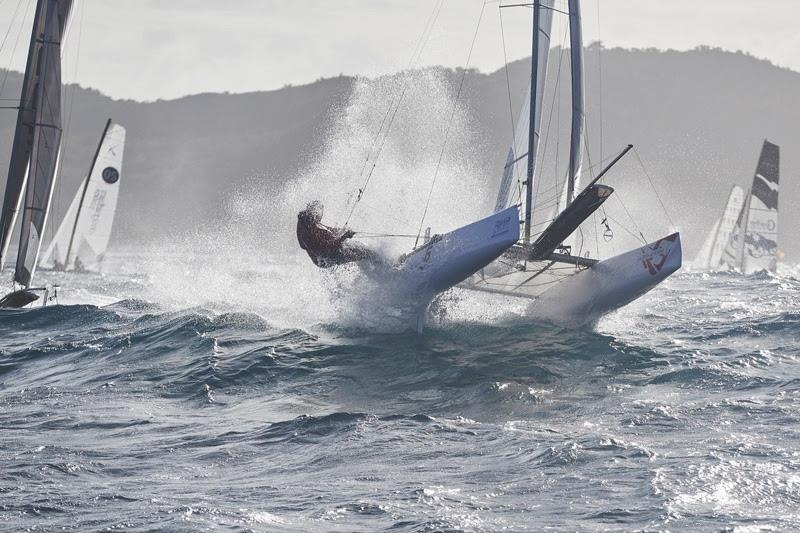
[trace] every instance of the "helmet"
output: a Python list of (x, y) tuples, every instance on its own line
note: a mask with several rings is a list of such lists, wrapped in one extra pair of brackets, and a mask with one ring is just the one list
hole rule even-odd
[(317, 223), (321, 222), (323, 215), (323, 205), (319, 200), (315, 200), (308, 203), (305, 209), (298, 214), (299, 219), (305, 222)]

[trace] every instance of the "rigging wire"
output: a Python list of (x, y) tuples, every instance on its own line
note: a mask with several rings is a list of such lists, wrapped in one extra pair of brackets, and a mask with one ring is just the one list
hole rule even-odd
[(643, 171), (649, 182), (652, 189), (653, 190), (660, 205), (672, 227), (672, 229), (676, 227), (667, 210), (655, 186), (650, 174), (644, 164), (638, 152), (634, 146), (633, 151)]
[(13, 13), (7, 29), (2, 41), (0, 44), (0, 51), (1, 53), (7, 41), (9, 35), (16, 19), (18, 12), (23, 0), (18, 0), (17, 5)]
[[(559, 62), (558, 69), (556, 73), (555, 85), (550, 107), (547, 126), (544, 131), (544, 136), (545, 142), (541, 152), (541, 161), (543, 162), (547, 153), (549, 142), (551, 138), (550, 132), (552, 127), (553, 119), (553, 114), (557, 110), (560, 116), (560, 95), (561, 77), (564, 55), (563, 51), (567, 38), (567, 28), (564, 28), (564, 34), (562, 38), (561, 52), (559, 56)], [(540, 190), (542, 183), (542, 179), (534, 180), (536, 182), (534, 194), (536, 200), (535, 205), (532, 209), (534, 211), (542, 205), (541, 195), (559, 186), (556, 182), (546, 190)], [(558, 157), (560, 142), (558, 137), (560, 124), (556, 124), (556, 171), (557, 173)], [(556, 198), (558, 198), (558, 192), (556, 192)], [(531, 221), (534, 213), (531, 213)], [(541, 171), (539, 175), (541, 179)]]
[[(2, 82), (0, 82), (0, 94), (2, 94), (5, 88), (8, 77), (11, 71), (10, 66), (13, 62), (14, 57), (23, 31), (29, 10), (30, 5), (32, 0), (27, 0), (27, 2), (21, 22), (9, 60), (9, 68), (6, 69)], [(19, 105), (22, 106), (24, 102), (20, 102)]]
[(596, 0), (598, 47), (597, 57), (598, 59), (598, 90), (599, 112), (599, 130), (600, 152), (602, 157), (603, 151), (603, 103), (602, 80), (603, 76), (602, 59), (602, 50), (603, 48), (601, 34), (600, 0)]
[[(399, 96), (393, 97), (367, 154), (359, 176), (363, 176), (370, 160), (374, 161), (362, 186), (358, 190), (355, 201), (345, 221), (344, 227), (348, 224), (366, 189), (377, 165), (378, 160), (387, 141), (392, 125), (409, 86), (408, 79), (412, 74), (406, 71), (406, 78)], [(440, 0), (435, 6), (425, 25), (411, 56), (407, 69), (409, 72), (421, 59), (422, 53), (429, 40), (442, 9), (445, 0)], [(373, 152), (383, 132), (383, 138), (373, 158)], [(386, 127), (384, 132), (385, 123)]]
[(515, 140), (515, 127), (516, 121), (514, 120), (513, 107), (510, 79), (505, 38), (502, 13), (502, 9), (498, 8), (501, 33), (502, 47), (503, 51), (505, 76), (507, 84), (507, 89), (509, 109), (509, 114), (511, 131), (512, 147)]
[[(83, 26), (85, 10), (85, 1), (80, 4), (80, 17), (77, 22), (78, 26), (78, 30), (72, 88), (69, 92), (69, 102), (65, 127), (63, 128), (62, 153), (68, 153), (67, 148), (69, 144), (75, 96), (79, 87), (77, 82), (80, 59)], [(56, 179), (55, 205), (61, 206), (62, 193), (63, 189), (63, 179)], [(65, 157), (59, 157), (58, 162), (57, 177), (62, 176)], [(56, 231), (54, 225), (50, 224), (48, 230), (52, 240), (55, 236)], [(68, 33), (62, 40), (62, 42), (67, 41)]]
[(453, 103), (452, 109), (441, 151), (439, 156), (428, 196), (418, 229), (417, 237), (414, 247), (416, 248), (421, 234), (424, 221), (428, 211), (436, 182), (438, 177), (441, 164), (446, 148), (455, 115), (462, 91), (476, 41), (486, 6), (486, 0), (484, 0), (473, 37), (466, 63), (464, 68), (456, 97)]

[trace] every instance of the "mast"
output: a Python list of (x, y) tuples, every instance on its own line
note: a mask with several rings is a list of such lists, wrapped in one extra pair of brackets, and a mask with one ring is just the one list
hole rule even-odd
[(568, 206), (574, 199), (575, 191), (579, 184), (582, 162), (582, 140), (585, 121), (585, 96), (583, 80), (583, 51), (580, 6), (580, 0), (569, 0), (568, 6), (569, 12), (570, 43), (571, 51), (571, 80), (572, 102), (572, 117), (569, 162), (569, 173), (567, 183), (566, 205)]
[(535, 163), (536, 131), (536, 119), (538, 94), (539, 42), (539, 38), (541, 11), (540, 0), (533, 0), (533, 22), (531, 68), (531, 79), (529, 126), (526, 183), (525, 221), (524, 228), (524, 244), (530, 244), (532, 207), (533, 181)]
[(77, 210), (64, 262), (64, 269), (67, 270), (70, 263), (70, 258), (73, 246), (75, 234), (77, 229), (88, 186), (102, 146), (111, 123), (111, 119), (109, 117), (102, 134), (86, 178), (84, 184)]
[[(718, 263), (713, 265), (712, 266), (712, 261), (715, 251), (719, 245), (720, 235), (726, 222), (726, 216), (728, 216), (728, 212), (738, 186), (739, 185), (732, 185), (725, 208), (714, 233), (713, 239), (709, 254), (707, 268), (716, 267), (718, 266), (719, 260), (713, 262)], [(729, 234), (728, 238), (730, 238)]]

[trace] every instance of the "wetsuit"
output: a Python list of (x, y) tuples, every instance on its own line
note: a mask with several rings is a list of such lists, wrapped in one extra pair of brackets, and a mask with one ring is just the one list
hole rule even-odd
[(298, 218), (297, 229), (297, 238), (301, 248), (305, 250), (317, 267), (325, 268), (366, 259), (375, 259), (375, 253), (363, 247), (345, 241), (353, 236), (352, 232), (331, 228), (315, 222)]

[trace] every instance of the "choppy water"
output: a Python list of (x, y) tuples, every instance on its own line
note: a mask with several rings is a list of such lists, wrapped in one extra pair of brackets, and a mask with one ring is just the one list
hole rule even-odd
[(516, 311), (460, 293), (443, 304), (447, 312), (422, 335), (381, 333), (357, 327), (317, 294), (336, 284), (329, 280), (302, 282), (279, 266), (234, 272), (216, 282), (193, 274), (189, 264), (177, 276), (62, 277), (62, 306), (0, 315), (0, 530), (93, 530), (370, 531), (625, 530), (788, 530), (800, 528), (800, 347), (800, 281), (789, 277), (681, 274), (624, 311), (604, 320), (595, 331), (574, 331), (523, 321)]

